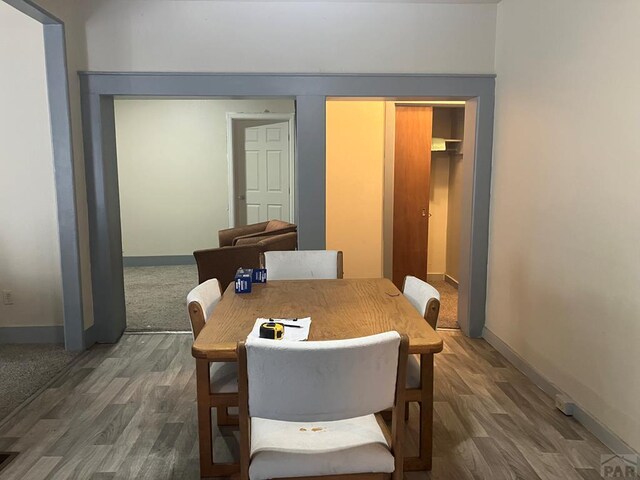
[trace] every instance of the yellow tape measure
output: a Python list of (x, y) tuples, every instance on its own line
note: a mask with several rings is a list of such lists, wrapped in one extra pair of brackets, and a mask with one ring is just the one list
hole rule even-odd
[(282, 324), (273, 322), (266, 322), (261, 324), (260, 329), (260, 338), (263, 338), (279, 340), (283, 338), (284, 331), (284, 327)]

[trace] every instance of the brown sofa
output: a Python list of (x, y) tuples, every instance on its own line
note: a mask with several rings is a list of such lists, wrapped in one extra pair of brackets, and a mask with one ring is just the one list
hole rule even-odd
[(292, 232), (297, 232), (297, 225), (279, 220), (270, 220), (268, 221), (250, 225), (225, 229), (218, 232), (220, 247), (234, 246), (244, 240), (254, 239), (256, 242), (267, 236), (279, 235)]
[(212, 278), (217, 278), (224, 292), (229, 283), (233, 281), (238, 268), (258, 268), (260, 264), (259, 257), (261, 252), (270, 251), (297, 250), (297, 232), (290, 232), (279, 235), (269, 236), (261, 236), (238, 239), (234, 246), (226, 246), (219, 248), (200, 250), (193, 252), (197, 264), (199, 281), (201, 283)]

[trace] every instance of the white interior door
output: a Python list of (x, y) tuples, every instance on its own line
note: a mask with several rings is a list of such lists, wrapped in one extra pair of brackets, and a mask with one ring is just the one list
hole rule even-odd
[(237, 226), (256, 223), (274, 219), (278, 219), (290, 222), (290, 181), (289, 122), (280, 120), (235, 120), (234, 124), (235, 208), (235, 218)]

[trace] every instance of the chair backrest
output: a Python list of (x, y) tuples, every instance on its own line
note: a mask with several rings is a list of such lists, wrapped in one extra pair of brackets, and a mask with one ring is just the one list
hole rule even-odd
[(329, 421), (356, 417), (375, 413), (393, 407), (396, 395), (396, 380), (401, 381), (398, 376), (399, 361), (401, 342), (405, 345), (405, 357), (408, 338), (393, 331), (371, 336), (344, 340), (300, 342), (251, 339), (238, 346), (241, 383), (245, 366), (248, 379), (248, 416), (285, 421)]
[(263, 265), (267, 270), (267, 276), (269, 280), (294, 280), (317, 279), (335, 279), (343, 277), (342, 266), (342, 252), (331, 250), (304, 250), (302, 251), (270, 251), (264, 252), (264, 258)]
[(210, 279), (217, 278), (225, 289), (234, 279), (237, 269), (241, 267), (246, 268), (257, 268), (260, 264), (260, 259), (259, 255), (262, 250), (258, 244), (225, 247), (194, 251), (193, 253), (197, 266), (199, 283), (202, 283)]
[(440, 303), (440, 294), (435, 288), (426, 282), (413, 276), (406, 276), (404, 281), (403, 290), (403, 294), (409, 301), (427, 321), (432, 328), (436, 329)]
[(216, 278), (205, 281), (190, 291), (187, 297), (187, 301), (192, 330), (193, 338), (197, 337), (222, 296), (219, 282)]

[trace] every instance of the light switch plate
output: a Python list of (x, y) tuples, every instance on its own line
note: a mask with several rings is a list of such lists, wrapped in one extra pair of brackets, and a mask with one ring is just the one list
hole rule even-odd
[(13, 294), (11, 290), (3, 290), (2, 294), (3, 300), (3, 304), (6, 305), (13, 305), (14, 301), (13, 300)]

